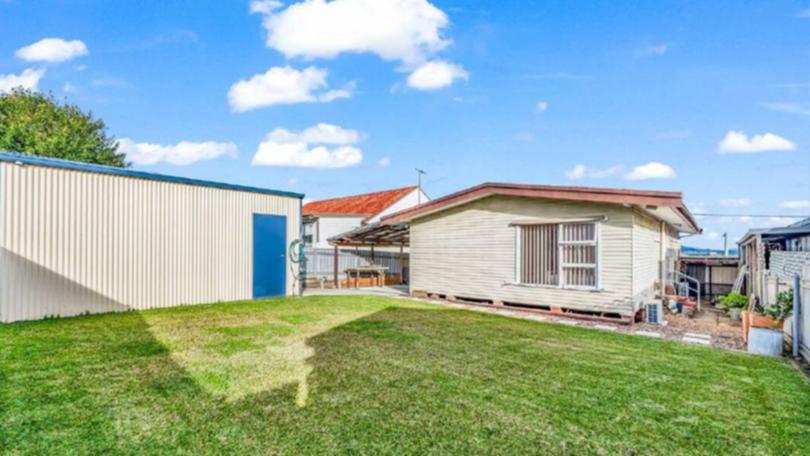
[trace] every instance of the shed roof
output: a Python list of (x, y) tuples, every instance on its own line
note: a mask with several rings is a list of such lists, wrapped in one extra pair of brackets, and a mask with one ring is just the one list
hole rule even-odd
[(265, 194), (302, 199), (305, 194), (248, 186), (189, 178), (131, 170), (132, 169), (114, 167), (53, 158), (47, 158), (10, 152), (0, 151), (0, 162), (7, 162), (48, 167), (127, 177), (166, 182), (231, 190)]
[(305, 215), (352, 215), (369, 217), (378, 214), (398, 201), (417, 188), (417, 186), (410, 186), (400, 188), (331, 199), (310, 202), (304, 205), (303, 211)]
[(665, 220), (683, 231), (696, 233), (701, 231), (700, 227), (685, 205), (680, 192), (672, 192), (584, 187), (515, 184), (507, 183), (483, 183), (393, 214), (383, 218), (383, 223), (395, 223), (408, 222), (414, 219), (438, 212), (479, 199), (495, 195), (543, 198), (562, 200), (632, 205), (637, 206), (659, 219)]

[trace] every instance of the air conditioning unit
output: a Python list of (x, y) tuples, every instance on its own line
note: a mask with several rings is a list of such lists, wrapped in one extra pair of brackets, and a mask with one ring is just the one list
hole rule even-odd
[(662, 304), (659, 300), (658, 302), (654, 302), (646, 304), (646, 322), (653, 324), (661, 324), (664, 320)]

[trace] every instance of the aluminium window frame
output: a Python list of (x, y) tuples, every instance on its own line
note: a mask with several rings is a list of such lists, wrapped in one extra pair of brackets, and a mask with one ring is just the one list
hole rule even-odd
[[(601, 235), (601, 223), (597, 221), (575, 221), (567, 222), (561, 221), (550, 223), (522, 224), (514, 224), (515, 232), (515, 274), (514, 283), (521, 286), (584, 290), (589, 291), (602, 290), (601, 269), (602, 248)], [(535, 284), (522, 282), (521, 277), (522, 273), (521, 266), (523, 253), (521, 240), (523, 226), (532, 226), (535, 225), (557, 225), (558, 232), (557, 236), (558, 276), (557, 284)], [(563, 263), (563, 249), (565, 245), (595, 246), (595, 263)], [(594, 239), (590, 241), (563, 241), (563, 225), (590, 224), (594, 225)], [(566, 268), (571, 269), (581, 268), (594, 270), (596, 284), (594, 286), (574, 285), (565, 284), (565, 277), (564, 273)]]

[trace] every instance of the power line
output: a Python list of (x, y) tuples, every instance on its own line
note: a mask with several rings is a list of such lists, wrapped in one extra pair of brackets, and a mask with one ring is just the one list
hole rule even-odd
[(799, 219), (810, 218), (810, 215), (797, 215), (793, 214), (789, 215), (783, 214), (746, 214), (738, 213), (734, 214), (722, 213), (692, 213), (696, 216), (713, 217), (740, 217), (763, 218), (794, 218)]

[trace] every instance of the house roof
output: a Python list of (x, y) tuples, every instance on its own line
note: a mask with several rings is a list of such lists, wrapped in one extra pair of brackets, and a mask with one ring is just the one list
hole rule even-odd
[(417, 186), (409, 186), (400, 188), (382, 191), (324, 200), (310, 202), (304, 205), (303, 210), (304, 215), (351, 215), (371, 217), (381, 212), (395, 203), (417, 188)]
[(741, 244), (746, 242), (751, 236), (758, 235), (771, 240), (776, 240), (780, 238), (786, 238), (808, 234), (810, 234), (810, 218), (805, 218), (794, 223), (783, 227), (778, 227), (767, 229), (751, 229), (736, 243)]
[(642, 190), (561, 186), (498, 183), (483, 183), (390, 215), (383, 218), (383, 223), (397, 223), (406, 222), (476, 200), (495, 195), (544, 198), (562, 200), (633, 205), (638, 207), (659, 219), (667, 221), (682, 231), (698, 233), (702, 230), (683, 202), (682, 194), (678, 192), (648, 191)]
[(24, 165), (31, 165), (72, 170), (150, 180), (224, 189), (274, 195), (302, 199), (305, 195), (298, 193), (262, 188), (189, 178), (145, 172), (122, 168), (51, 158), (47, 158), (16, 153), (0, 151), (0, 162), (9, 162)]

